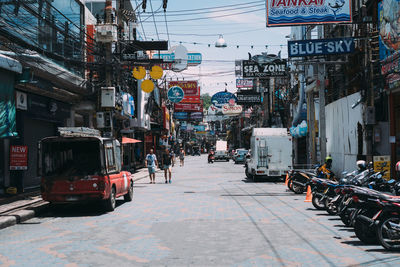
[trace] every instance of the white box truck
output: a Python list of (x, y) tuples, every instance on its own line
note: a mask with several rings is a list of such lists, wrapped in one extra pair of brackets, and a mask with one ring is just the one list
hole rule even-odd
[(214, 157), (215, 155), (215, 160), (224, 160), (229, 161), (228, 148), (228, 146), (227, 141), (219, 140), (217, 141), (216, 142), (216, 149)]
[(248, 158), (245, 167), (246, 176), (256, 182), (262, 177), (277, 177), (285, 175), (292, 167), (292, 138), (286, 128), (253, 128), (250, 144), (251, 151), (250, 158)]

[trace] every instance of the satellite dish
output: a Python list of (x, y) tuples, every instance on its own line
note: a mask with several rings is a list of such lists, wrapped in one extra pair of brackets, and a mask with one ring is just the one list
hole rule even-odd
[(175, 57), (175, 62), (172, 67), (172, 70), (176, 72), (178, 72), (182, 71), (186, 69), (188, 64), (188, 51), (185, 46), (180, 45), (176, 47), (174, 51)]

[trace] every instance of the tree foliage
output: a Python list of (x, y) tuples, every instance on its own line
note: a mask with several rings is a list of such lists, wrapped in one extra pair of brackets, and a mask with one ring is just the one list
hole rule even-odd
[(203, 100), (203, 108), (207, 110), (208, 110), (208, 109), (211, 104), (211, 96), (207, 93), (203, 94), (199, 97)]

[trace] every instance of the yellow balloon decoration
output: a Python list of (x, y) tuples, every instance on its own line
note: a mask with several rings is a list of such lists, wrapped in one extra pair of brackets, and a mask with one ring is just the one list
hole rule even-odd
[(156, 80), (157, 79), (163, 78), (162, 77), (163, 73), (163, 69), (159, 66), (153, 66), (151, 69), (150, 74), (151, 78)]
[(138, 67), (134, 67), (132, 73), (134, 78), (138, 80), (140, 80), (144, 78), (145, 78), (146, 74), (146, 71), (144, 67), (140, 66)]
[(141, 83), (141, 87), (142, 91), (146, 92), (147, 93), (151, 93), (154, 89), (154, 83), (150, 80), (145, 80)]

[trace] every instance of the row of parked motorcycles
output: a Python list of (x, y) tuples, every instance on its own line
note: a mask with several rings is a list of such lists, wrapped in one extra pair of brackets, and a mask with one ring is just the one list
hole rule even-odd
[(354, 227), (355, 234), (364, 244), (380, 244), (385, 248), (389, 250), (400, 250), (400, 181), (383, 179), (384, 170), (377, 172), (372, 168), (372, 164), (366, 165), (364, 161), (357, 161), (358, 170), (350, 173), (343, 173), (341, 179), (337, 179), (334, 175), (329, 179), (318, 177), (321, 175), (316, 171), (299, 171), (293, 170), (288, 173), (287, 182), (288, 188), (296, 194), (300, 194), (311, 189), (312, 197), (311, 201), (314, 207), (319, 210), (325, 210), (331, 215), (337, 215), (346, 226)]

